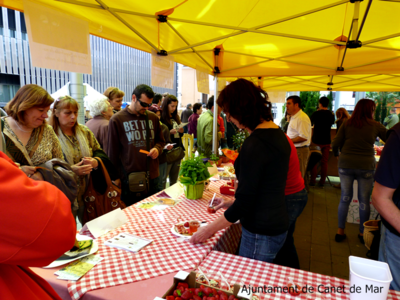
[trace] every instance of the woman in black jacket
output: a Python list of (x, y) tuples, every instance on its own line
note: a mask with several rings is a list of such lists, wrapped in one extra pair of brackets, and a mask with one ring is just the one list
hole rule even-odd
[(285, 241), (288, 228), (288, 217), (285, 202), (285, 189), (291, 150), (287, 137), (279, 127), (274, 123), (271, 108), (267, 93), (246, 79), (239, 79), (226, 86), (219, 96), (217, 102), (226, 114), (227, 120), (235, 124), (238, 128), (247, 130), (250, 135), (244, 142), (239, 155), (235, 162), (235, 169), (238, 181), (238, 187), (235, 193), (235, 200), (230, 201), (224, 200), (215, 208), (228, 208), (223, 215), (207, 226), (201, 227), (192, 237), (190, 241), (196, 243), (205, 241), (216, 232), (240, 220), (242, 227), (242, 237), (239, 251), (239, 255), (250, 258), (268, 262), (272, 262)]

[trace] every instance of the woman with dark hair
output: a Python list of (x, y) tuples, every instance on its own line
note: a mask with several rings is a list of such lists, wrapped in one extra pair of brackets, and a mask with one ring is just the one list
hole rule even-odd
[[(164, 99), (162, 105), (161, 122), (167, 126), (170, 132), (171, 141), (175, 144), (174, 148), (182, 147), (181, 137), (182, 137), (184, 131), (183, 127), (178, 128), (181, 121), (177, 112), (177, 108), (178, 102), (177, 98), (173, 95), (167, 95)], [(177, 182), (180, 165), (181, 159), (179, 159), (171, 163), (168, 163), (166, 177), (170, 176), (169, 177), (169, 181), (171, 186)]]
[(268, 262), (272, 262), (285, 241), (288, 228), (288, 216), (285, 203), (285, 190), (291, 147), (286, 136), (280, 128), (274, 123), (271, 108), (267, 93), (246, 79), (239, 79), (226, 86), (219, 95), (217, 102), (226, 114), (227, 120), (234, 123), (238, 128), (246, 130), (251, 134), (244, 142), (239, 155), (235, 163), (235, 168), (238, 181), (238, 187), (235, 194), (235, 200), (229, 201), (222, 201), (217, 208), (229, 207), (222, 216), (207, 226), (201, 227), (192, 237), (190, 241), (194, 243), (203, 242), (216, 232), (240, 220), (242, 227), (242, 237), (239, 251), (239, 255), (250, 258)]
[(197, 125), (198, 119), (200, 116), (202, 112), (202, 104), (200, 103), (195, 103), (193, 106), (193, 114), (189, 117), (188, 122), (189, 120), (188, 128), (188, 132), (189, 134), (193, 134), (195, 141), (197, 138)]
[[(349, 205), (353, 196), (353, 183), (356, 179), (358, 183), (358, 193), (360, 222), (358, 237), (363, 244), (363, 223), (369, 219), (370, 213), (370, 194), (374, 180), (375, 164), (374, 149), (373, 145), (378, 136), (384, 141), (386, 141), (386, 128), (381, 124), (373, 119), (373, 115), (375, 110), (375, 104), (373, 100), (367, 99), (361, 99), (357, 103), (353, 113), (349, 119), (344, 121), (332, 143), (334, 155), (339, 157), (339, 161), (338, 165), (341, 184), (341, 197), (338, 212), (338, 229), (335, 238), (335, 242), (340, 242), (346, 238), (344, 231)], [(341, 152), (339, 156), (339, 149)]]

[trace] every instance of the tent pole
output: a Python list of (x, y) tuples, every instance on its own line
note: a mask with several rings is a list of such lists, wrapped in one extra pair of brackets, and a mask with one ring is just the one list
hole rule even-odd
[(214, 97), (213, 122), (213, 152), (216, 156), (218, 153), (218, 128), (217, 124), (218, 118), (218, 107), (217, 103), (218, 91), (218, 78), (216, 74), (215, 75), (214, 93)]
[(85, 110), (84, 103), (83, 99), (85, 95), (84, 91), (83, 80), (83, 75), (82, 73), (78, 73), (70, 72), (70, 86), (69, 84), (70, 92), (70, 96), (77, 101), (80, 107), (80, 109), (78, 115), (78, 123), (84, 125), (85, 123)]

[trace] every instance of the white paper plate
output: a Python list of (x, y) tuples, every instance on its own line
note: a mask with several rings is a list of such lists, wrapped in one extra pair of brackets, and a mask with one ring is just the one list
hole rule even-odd
[(93, 242), (91, 249), (89, 253), (81, 256), (65, 260), (56, 260), (47, 266), (43, 267), (44, 268), (52, 268), (67, 264), (73, 261), (80, 259), (89, 255), (93, 254), (98, 251), (98, 245), (96, 241), (94, 239)]
[[(184, 235), (177, 232), (176, 232), (174, 227), (176, 226), (174, 224), (171, 228), (171, 233), (176, 236), (178, 237), (190, 239), (193, 236), (189, 235)], [(206, 223), (202, 223), (200, 224), (201, 228), (202, 226), (206, 226), (208, 224)], [(186, 222), (181, 222), (184, 223)]]

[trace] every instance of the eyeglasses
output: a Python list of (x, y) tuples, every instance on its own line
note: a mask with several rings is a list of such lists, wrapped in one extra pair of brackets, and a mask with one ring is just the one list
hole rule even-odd
[(152, 104), (153, 103), (149, 104), (144, 102), (139, 99), (137, 99), (142, 107), (150, 107)]

